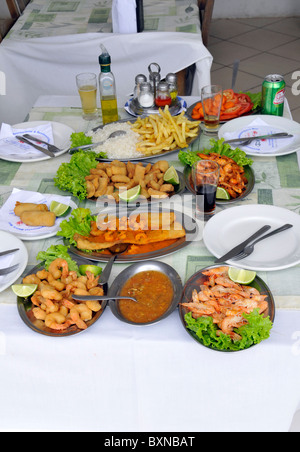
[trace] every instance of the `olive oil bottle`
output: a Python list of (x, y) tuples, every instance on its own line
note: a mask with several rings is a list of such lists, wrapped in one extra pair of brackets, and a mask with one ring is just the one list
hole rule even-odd
[(101, 44), (102, 53), (99, 57), (99, 62), (101, 70), (99, 77), (99, 86), (102, 115), (103, 124), (114, 122), (118, 120), (118, 112), (116, 90), (115, 78), (111, 70), (111, 58), (105, 47)]

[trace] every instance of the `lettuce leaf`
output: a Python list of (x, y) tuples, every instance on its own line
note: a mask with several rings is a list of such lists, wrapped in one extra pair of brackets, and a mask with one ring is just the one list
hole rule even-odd
[(262, 103), (262, 93), (260, 92), (257, 93), (245, 92), (250, 98), (252, 103), (253, 103), (253, 107), (252, 110), (254, 110), (260, 107), (261, 107)]
[(67, 261), (69, 268), (70, 271), (76, 271), (79, 275), (79, 271), (77, 263), (71, 258), (68, 252), (69, 247), (68, 246), (60, 245), (52, 245), (45, 251), (40, 251), (38, 254), (36, 258), (38, 260), (45, 261), (45, 267), (48, 271), (49, 266), (51, 262), (58, 258), (61, 258)]
[(218, 140), (212, 139), (210, 140), (211, 148), (200, 151), (180, 151), (178, 155), (179, 161), (185, 165), (192, 166), (196, 161), (200, 160), (198, 153), (208, 154), (211, 152), (217, 153), (221, 155), (224, 155), (234, 160), (237, 164), (241, 166), (252, 165), (253, 161), (252, 159), (248, 158), (245, 152), (238, 148), (232, 149), (229, 143), (224, 143), (224, 138)]
[(69, 240), (70, 244), (76, 246), (76, 242), (73, 238), (76, 232), (77, 233), (84, 236), (89, 236), (91, 229), (91, 221), (96, 221), (96, 216), (91, 215), (90, 209), (84, 208), (78, 208), (73, 210), (71, 216), (67, 219), (61, 222), (60, 229), (57, 233), (58, 236), (61, 236)]
[(184, 318), (188, 329), (193, 332), (202, 344), (217, 350), (230, 350), (235, 351), (242, 350), (259, 343), (263, 340), (268, 339), (273, 325), (269, 317), (265, 317), (261, 314), (259, 314), (259, 310), (255, 309), (249, 314), (243, 314), (249, 323), (233, 330), (242, 337), (237, 341), (232, 341), (229, 335), (223, 333), (217, 334), (218, 327), (213, 322), (212, 317), (202, 317), (194, 319), (191, 312), (187, 313)]
[(86, 136), (83, 132), (80, 132), (76, 133), (72, 133), (70, 137), (71, 141), (71, 148), (85, 145), (93, 143), (92, 142), (92, 138), (88, 136)]
[(85, 176), (89, 175), (91, 169), (96, 167), (98, 163), (96, 159), (100, 155), (96, 153), (91, 151), (80, 151), (74, 154), (73, 154), (69, 163), (62, 163), (58, 169), (57, 173), (54, 179), (55, 186), (62, 190), (71, 192), (70, 193), (74, 196), (80, 199), (80, 200), (84, 200), (87, 196)]

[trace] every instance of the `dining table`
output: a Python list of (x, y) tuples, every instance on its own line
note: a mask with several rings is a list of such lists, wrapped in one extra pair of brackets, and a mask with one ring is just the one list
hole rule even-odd
[(202, 42), (201, 29), (197, 0), (186, 1), (182, 0), (160, 1), (144, 0), (144, 30), (140, 33), (114, 33), (112, 26), (112, 0), (84, 0), (72, 1), (32, 0), (25, 9), (0, 45), (0, 89), (1, 101), (0, 122), (18, 123), (22, 121), (40, 95), (72, 95), (77, 74), (83, 72), (100, 73), (98, 58), (101, 53), (100, 44), (104, 45), (111, 56), (112, 63), (111, 67), (116, 79), (117, 90), (126, 98), (133, 92), (136, 74), (143, 73), (148, 77), (148, 66), (155, 62), (161, 66), (161, 79), (169, 73), (177, 73), (187, 68), (194, 67), (190, 77), (191, 95), (199, 95), (202, 87), (210, 83), (210, 71), (212, 63), (212, 56)]
[[(110, 433), (124, 432), (128, 438), (135, 432), (167, 434), (173, 436), (188, 433), (201, 442), (200, 432), (287, 432), (295, 414), (300, 407), (300, 305), (299, 264), (272, 271), (258, 271), (257, 275), (267, 284), (274, 298), (276, 314), (269, 338), (254, 346), (238, 352), (221, 352), (205, 347), (191, 337), (183, 326), (177, 309), (160, 322), (145, 326), (131, 325), (116, 318), (108, 306), (94, 325), (81, 333), (66, 337), (52, 337), (32, 331), (19, 315), (16, 297), (10, 286), (0, 292), (0, 431), (95, 431), (104, 433), (104, 438), (111, 438)], [(299, 214), (300, 204), (300, 172), (297, 152), (282, 156), (253, 157), (254, 190), (233, 206), (277, 206)], [(72, 158), (68, 152), (55, 158), (29, 163), (1, 160), (0, 209), (15, 188), (46, 194), (67, 195), (55, 186), (54, 177), (60, 165)], [(70, 127), (77, 132), (86, 132), (101, 123), (101, 111), (96, 119), (89, 121), (83, 119), (78, 95), (44, 95), (39, 97), (26, 117), (27, 122), (58, 122)], [(214, 264), (215, 256), (207, 249), (201, 235), (187, 246), (169, 255), (161, 255), (157, 260), (171, 266), (178, 273), (183, 285), (193, 274), (206, 267)], [(15, 283), (21, 282), (23, 276), (37, 265), (37, 253), (51, 246), (63, 243), (61, 237), (55, 235), (37, 240), (23, 241), (28, 254), (28, 262), (22, 274)], [(201, 133), (191, 146), (192, 151), (210, 147), (210, 137)], [(132, 264), (115, 261), (108, 283), (109, 287), (121, 272)], [(178, 158), (178, 152), (173, 152), (163, 157), (181, 173), (185, 168)], [(79, 207), (87, 207), (95, 212), (96, 204), (89, 200), (80, 201), (72, 196), (73, 202)], [(131, 115), (119, 103), (119, 119), (132, 119)], [(198, 97), (183, 97), (188, 108)], [(289, 107), (286, 101), (284, 116), (291, 119)], [(232, 206), (218, 206), (216, 215)], [(202, 226), (204, 232), (210, 220)], [(187, 189), (181, 196), (189, 196)], [(160, 155), (150, 161), (160, 160)], [(104, 268), (106, 263), (98, 263)]]

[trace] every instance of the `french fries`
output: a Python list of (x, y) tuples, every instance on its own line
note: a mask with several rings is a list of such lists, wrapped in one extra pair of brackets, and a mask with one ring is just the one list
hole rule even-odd
[(199, 128), (200, 121), (191, 121), (186, 117), (184, 116), (184, 112), (177, 116), (172, 116), (167, 105), (164, 110), (159, 109), (159, 115), (153, 115), (143, 118), (138, 118), (136, 122), (133, 125), (132, 130), (139, 134), (142, 140), (137, 145), (136, 150), (147, 156), (150, 155), (155, 155), (165, 151), (172, 150), (178, 147), (183, 148), (188, 147), (187, 139), (197, 137)]

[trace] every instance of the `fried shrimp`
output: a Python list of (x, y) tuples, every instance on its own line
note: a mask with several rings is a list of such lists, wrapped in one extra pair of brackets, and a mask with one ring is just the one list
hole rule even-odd
[(39, 271), (35, 274), (28, 275), (23, 280), (23, 284), (38, 284), (38, 290), (32, 295), (31, 300), (33, 305), (32, 312), (35, 318), (40, 321), (44, 322), (46, 327), (56, 331), (64, 331), (72, 326), (72, 325), (80, 329), (86, 329), (88, 321), (92, 319), (94, 315), (102, 309), (101, 302), (97, 300), (77, 303), (72, 299), (73, 294), (80, 295), (103, 295), (103, 288), (97, 284), (99, 279), (89, 272), (85, 275), (78, 275), (76, 271), (70, 271), (66, 260), (57, 257), (49, 266), (48, 270), (44, 269)]
[(268, 302), (265, 300), (266, 296), (261, 294), (256, 288), (235, 283), (228, 277), (228, 267), (216, 267), (203, 272), (207, 279), (200, 287), (200, 292), (194, 289), (192, 293), (192, 301), (180, 304), (191, 312), (194, 318), (205, 317), (212, 317), (213, 321), (219, 328), (216, 334), (220, 335), (221, 333), (229, 335), (234, 342), (242, 338), (233, 329), (238, 328), (248, 323), (243, 314), (248, 314), (257, 308), (260, 315), (268, 309)]
[(58, 279), (62, 277), (67, 277), (69, 270), (67, 261), (61, 258), (58, 258), (51, 262), (51, 264), (49, 266), (49, 271), (55, 279)]
[(56, 330), (64, 330), (68, 328), (72, 325), (72, 321), (70, 319), (66, 319), (66, 317), (62, 314), (58, 312), (54, 313), (53, 313), (46, 315), (45, 319), (45, 323), (46, 327)]

